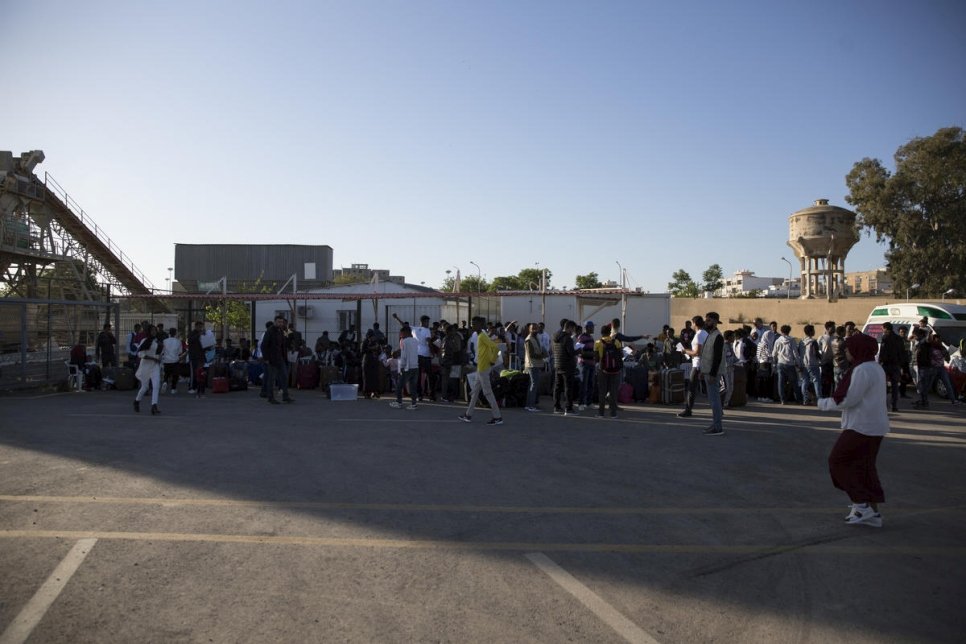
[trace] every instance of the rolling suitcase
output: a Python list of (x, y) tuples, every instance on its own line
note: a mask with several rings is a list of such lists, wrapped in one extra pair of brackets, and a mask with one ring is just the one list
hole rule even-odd
[(734, 390), (731, 396), (730, 403), (732, 407), (743, 406), (747, 404), (747, 373), (744, 365), (735, 365), (733, 381)]
[(680, 404), (684, 402), (686, 385), (683, 369), (666, 369), (661, 372), (661, 402), (665, 404)]
[(634, 401), (642, 402), (648, 399), (648, 372), (647, 368), (638, 364), (630, 367), (625, 367), (625, 381), (631, 385), (633, 389), (633, 397)]
[(647, 402), (652, 403), (657, 403), (661, 402), (661, 372), (649, 372), (648, 376), (649, 384), (648, 382), (649, 388)]
[(629, 404), (633, 402), (634, 398), (634, 389), (632, 385), (626, 382), (620, 384), (618, 388), (618, 404)]
[(229, 384), (229, 378), (222, 376), (216, 376), (210, 378), (211, 389), (212, 393), (228, 393), (230, 389)]
[(313, 361), (309, 361), (304, 363), (300, 362), (297, 366), (296, 379), (296, 385), (298, 389), (314, 389), (319, 387), (320, 377), (320, 371), (318, 365)]

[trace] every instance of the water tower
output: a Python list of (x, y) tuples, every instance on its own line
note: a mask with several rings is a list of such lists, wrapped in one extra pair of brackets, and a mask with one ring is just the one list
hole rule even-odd
[(829, 204), (827, 199), (817, 199), (813, 206), (794, 212), (789, 218), (789, 239), (787, 243), (793, 250), (800, 262), (801, 294), (802, 299), (825, 296), (832, 302), (842, 293), (844, 283), (844, 262), (846, 255), (859, 238), (855, 212)]

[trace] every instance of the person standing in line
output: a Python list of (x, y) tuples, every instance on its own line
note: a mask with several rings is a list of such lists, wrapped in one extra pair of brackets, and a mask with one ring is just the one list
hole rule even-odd
[(584, 331), (577, 335), (575, 346), (581, 376), (578, 400), (578, 410), (582, 411), (593, 403), (593, 393), (595, 384), (596, 360), (596, 345), (593, 337), (595, 324), (591, 321), (587, 321), (584, 326)]
[(735, 338), (736, 333), (732, 330), (728, 330), (723, 333), (724, 341), (724, 369), (721, 375), (723, 386), (723, 390), (722, 403), (725, 408), (732, 408), (731, 399), (734, 392), (734, 376), (736, 368), (743, 368), (739, 363), (738, 355), (735, 350), (736, 343)]
[(898, 334), (902, 343), (903, 357), (900, 366), (900, 385), (899, 392), (900, 398), (908, 398), (907, 391), (907, 382), (914, 382), (911, 371), (912, 359), (912, 353), (910, 347), (909, 339), (907, 335), (907, 327), (901, 325), (898, 330)]
[(700, 388), (701, 373), (700, 368), (703, 347), (709, 334), (705, 330), (704, 319), (700, 316), (695, 316), (691, 319), (696, 330), (689, 347), (685, 346), (684, 353), (691, 358), (691, 370), (688, 375), (689, 379), (686, 392), (685, 409), (677, 414), (680, 417), (688, 417), (692, 416), (692, 411), (697, 392)]
[(878, 506), (886, 500), (878, 475), (876, 462), (883, 438), (890, 431), (886, 403), (886, 380), (884, 371), (875, 361), (877, 342), (863, 333), (855, 333), (844, 340), (851, 367), (843, 375), (831, 397), (819, 399), (818, 408), (823, 411), (842, 411), (841, 425), (842, 431), (828, 457), (828, 465), (833, 485), (847, 494), (851, 502), (845, 522), (850, 525), (882, 526), (882, 517)]
[(891, 390), (891, 412), (898, 412), (898, 400), (900, 391), (901, 365), (905, 358), (904, 342), (894, 331), (892, 322), (884, 322), (882, 326), (883, 331), (878, 356), (878, 361), (884, 371)]
[(524, 346), (525, 368), (530, 380), (527, 397), (526, 412), (539, 412), (538, 404), (540, 380), (545, 367), (545, 361), (547, 356), (539, 337), (539, 328), (537, 324), (532, 323), (528, 325), (528, 334)]
[(116, 348), (117, 342), (112, 331), (112, 327), (110, 323), (105, 323), (102, 330), (98, 336), (95, 345), (95, 361), (99, 361), (104, 369), (117, 366), (117, 359)]
[(422, 401), (427, 396), (434, 400), (436, 399), (436, 390), (432, 375), (432, 352), (430, 346), (432, 335), (430, 328), (430, 319), (429, 315), (422, 315), (419, 326), (413, 327), (411, 333), (417, 339), (418, 359), (418, 376), (416, 385), (418, 401)]
[(576, 367), (575, 352), (573, 336), (575, 325), (573, 321), (562, 319), (560, 328), (553, 337), (552, 351), (555, 377), (553, 391), (554, 403), (553, 412), (567, 415), (575, 413), (570, 395)]
[(188, 340), (188, 354), (190, 374), (190, 385), (189, 394), (196, 394), (199, 398), (204, 395), (205, 385), (204, 371), (205, 359), (205, 350), (202, 346), (201, 341), (201, 337), (204, 331), (204, 323), (201, 321), (195, 321), (193, 330), (189, 333)]
[(916, 343), (914, 362), (916, 366), (917, 380), (917, 389), (919, 396), (919, 400), (913, 402), (913, 406), (920, 409), (929, 407), (928, 401), (929, 393), (933, 387), (936, 375), (933, 368), (930, 343), (927, 339), (927, 332), (918, 326), (913, 332)]
[(182, 342), (177, 336), (177, 327), (172, 327), (169, 331), (168, 337), (163, 340), (162, 356), (163, 374), (164, 383), (162, 386), (162, 393), (168, 389), (171, 395), (177, 394), (178, 371), (184, 352)]
[(486, 424), (493, 425), (502, 425), (503, 421), (500, 409), (493, 393), (490, 378), (490, 373), (497, 359), (498, 347), (484, 330), (485, 319), (478, 316), (473, 318), (472, 323), (477, 336), (476, 361), (477, 368), (476, 377), (472, 386), (469, 403), (466, 412), (457, 418), (463, 422), (470, 423), (481, 391), (489, 403), (492, 417)]
[(598, 380), (598, 418), (604, 418), (605, 405), (609, 402), (610, 418), (617, 418), (618, 404), (617, 399), (619, 386), (623, 375), (623, 344), (615, 337), (611, 325), (604, 324), (601, 331), (601, 339), (594, 344), (599, 367)]
[(818, 340), (821, 366), (822, 388), (822, 396), (827, 396), (834, 388), (834, 352), (832, 344), (836, 326), (834, 321), (827, 321), (824, 326), (825, 333)]
[(398, 385), (396, 389), (396, 400), (389, 403), (392, 408), (403, 408), (403, 390), (408, 386), (411, 401), (408, 410), (417, 410), (418, 391), (417, 382), (419, 375), (419, 341), (411, 328), (407, 326), (403, 326), (400, 331), (399, 350), (399, 366), (400, 376)]
[(757, 390), (759, 402), (775, 401), (774, 390), (774, 369), (773, 348), (778, 336), (777, 331), (777, 322), (772, 321), (767, 329), (759, 332), (756, 354), (757, 364)]
[(273, 327), (267, 328), (262, 341), (261, 350), (266, 363), (266, 370), (265, 377), (268, 382), (268, 388), (267, 403), (272, 404), (279, 404), (275, 397), (275, 388), (277, 384), (282, 390), (282, 401), (288, 403), (294, 402), (289, 393), (287, 371), (287, 356), (285, 331), (286, 321), (283, 316), (275, 316)]
[(799, 346), (799, 354), (802, 370), (801, 391), (803, 404), (808, 404), (809, 396), (808, 391), (810, 384), (814, 395), (814, 405), (822, 395), (822, 375), (820, 342), (815, 340), (815, 327), (808, 323), (803, 329), (806, 337), (802, 340)]
[(157, 404), (160, 390), (161, 359), (162, 345), (157, 338), (155, 325), (148, 324), (143, 328), (145, 335), (138, 348), (139, 364), (136, 377), (141, 384), (134, 401), (134, 412), (140, 412), (140, 402), (150, 386), (152, 403), (151, 410), (152, 415), (161, 414)]
[(442, 342), (441, 361), (441, 376), (444, 380), (442, 398), (444, 402), (453, 403), (458, 399), (462, 368), (465, 360), (464, 340), (455, 324), (447, 324)]
[(832, 338), (831, 343), (833, 354), (833, 370), (834, 388), (837, 388), (843, 376), (850, 366), (848, 358), (845, 351), (846, 330), (843, 324), (835, 328), (835, 332)]
[(725, 340), (717, 327), (720, 322), (719, 315), (713, 311), (707, 313), (703, 319), (706, 336), (701, 348), (700, 365), (701, 375), (705, 383), (712, 412), (712, 423), (703, 434), (711, 436), (720, 436), (724, 434), (723, 423), (723, 412), (720, 391), (720, 380), (725, 368), (725, 352), (724, 348)]
[(791, 388), (793, 398), (798, 398), (801, 393), (798, 387), (797, 371), (800, 365), (796, 343), (790, 335), (791, 325), (781, 325), (781, 335), (775, 342), (772, 355), (778, 370), (778, 391), (780, 404), (786, 405), (786, 388)]

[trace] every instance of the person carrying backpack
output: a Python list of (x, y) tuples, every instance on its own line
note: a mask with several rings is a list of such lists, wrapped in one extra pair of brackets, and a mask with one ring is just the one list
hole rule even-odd
[(597, 418), (603, 418), (608, 395), (611, 418), (617, 418), (617, 402), (618, 388), (622, 380), (623, 368), (623, 345), (620, 340), (612, 336), (612, 327), (608, 323), (601, 327), (602, 338), (595, 343), (598, 368), (598, 392), (599, 398)]

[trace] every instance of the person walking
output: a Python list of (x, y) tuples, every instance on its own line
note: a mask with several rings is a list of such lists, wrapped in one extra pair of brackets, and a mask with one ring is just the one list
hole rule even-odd
[(145, 336), (138, 347), (137, 356), (139, 360), (138, 370), (135, 375), (141, 384), (134, 401), (134, 412), (140, 412), (140, 403), (147, 391), (151, 386), (151, 415), (160, 414), (158, 403), (160, 388), (161, 366), (161, 354), (163, 347), (156, 335), (156, 329), (154, 325), (149, 324), (144, 327)]
[(831, 397), (819, 399), (818, 408), (823, 411), (842, 411), (841, 425), (842, 431), (828, 457), (828, 465), (833, 485), (847, 494), (851, 502), (845, 522), (850, 525), (864, 525), (881, 528), (883, 520), (878, 506), (886, 500), (877, 470), (877, 458), (883, 438), (889, 431), (889, 422), (886, 404), (886, 374), (875, 361), (877, 342), (869, 336), (858, 332), (845, 339), (845, 347), (851, 367), (843, 376)]
[(498, 347), (484, 330), (485, 319), (478, 316), (472, 319), (473, 328), (477, 336), (476, 359), (476, 376), (472, 385), (469, 403), (466, 412), (457, 418), (463, 422), (470, 423), (481, 391), (489, 403), (492, 417), (486, 424), (493, 425), (502, 425), (503, 421), (500, 409), (493, 393), (490, 378), (490, 373), (497, 358)]

